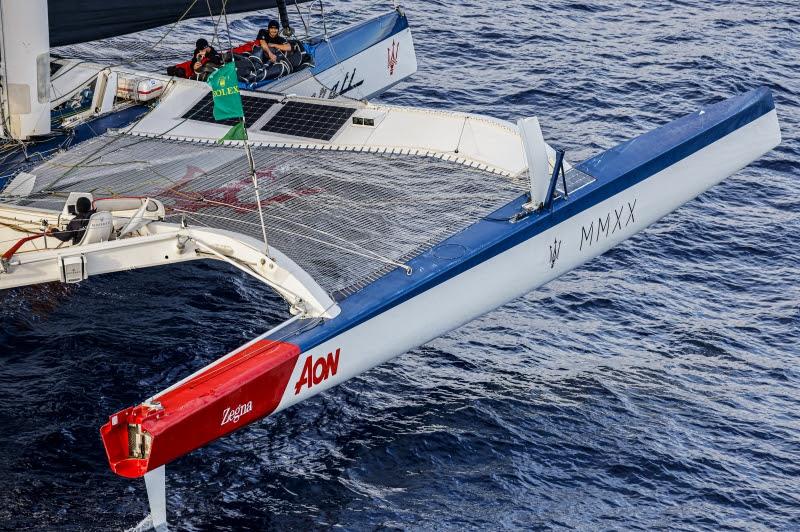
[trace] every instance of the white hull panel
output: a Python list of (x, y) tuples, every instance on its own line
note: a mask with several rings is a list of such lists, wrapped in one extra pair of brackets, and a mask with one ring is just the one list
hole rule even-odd
[(410, 29), (406, 29), (376, 44), (312, 77), (305, 76), (303, 71), (282, 81), (265, 86), (263, 90), (310, 97), (328, 98), (332, 99), (340, 96), (352, 99), (367, 99), (379, 94), (413, 74), (417, 71), (417, 63)]
[[(277, 411), (309, 398), (450, 331), (538, 287), (601, 254), (655, 222), (759, 157), (779, 143), (780, 135), (776, 112), (772, 111), (660, 172), (525, 242), (323, 343), (311, 351), (300, 356)], [(302, 387), (296, 394), (294, 384), (301, 380), (304, 364), (309, 355), (315, 360), (339, 349), (338, 371), (314, 387)], [(561, 240), (559, 258), (551, 269), (549, 245)], [(598, 220), (610, 220), (599, 238)], [(615, 212), (621, 211), (621, 220), (617, 226)], [(629, 204), (633, 209), (633, 217), (629, 219)], [(591, 240), (585, 236), (593, 226)]]

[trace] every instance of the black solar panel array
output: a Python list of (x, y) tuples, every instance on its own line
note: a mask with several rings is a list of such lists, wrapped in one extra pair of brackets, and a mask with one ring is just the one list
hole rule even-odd
[(311, 138), (328, 141), (348, 121), (356, 110), (352, 108), (291, 101), (285, 104), (272, 119), (267, 122), (261, 129), (263, 131), (301, 137)]
[[(218, 123), (230, 125), (236, 124), (239, 120), (237, 119), (229, 119), (216, 121), (213, 116), (213, 104), (212, 95), (209, 93), (181, 118), (213, 123)], [(246, 124), (251, 125), (259, 119), (276, 101), (271, 99), (261, 98), (252, 96), (242, 95), (242, 102)]]

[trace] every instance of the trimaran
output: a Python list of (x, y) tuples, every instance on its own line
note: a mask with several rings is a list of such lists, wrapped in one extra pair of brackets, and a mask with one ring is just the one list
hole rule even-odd
[[(203, 259), (221, 260), (267, 284), (288, 302), (290, 319), (141, 403), (113, 414), (100, 430), (111, 469), (122, 477), (145, 478), (153, 528), (166, 529), (165, 465), (214, 440), (311, 397), (445, 333), (581, 265), (643, 229), (771, 150), (781, 139), (772, 93), (764, 87), (710, 105), (573, 165), (545, 141), (536, 117), (514, 123), (466, 113), (392, 106), (340, 98), (330, 99), (241, 91), (250, 139), (246, 154), (240, 141), (216, 142), (231, 126), (212, 119), (208, 86), (201, 82), (146, 74), (165, 84), (155, 107), (128, 126), (85, 141), (32, 167), (17, 171), (0, 202), (0, 241), (4, 242), (0, 289), (56, 281), (75, 283), (97, 274)], [(37, 76), (45, 76), (36, 47), (12, 60), (4, 48), (5, 69), (24, 67), (30, 78), (25, 88), (3, 84), (4, 111), (17, 138), (25, 139), (26, 112), (47, 104), (47, 89), (37, 88)], [(88, 197), (96, 210), (80, 243), (68, 246), (46, 234), (47, 227), (65, 227), (80, 197)], [(28, 9), (4, 0), (2, 4), (4, 47), (10, 17)], [(40, 14), (47, 2), (39, 0), (24, 4)]]

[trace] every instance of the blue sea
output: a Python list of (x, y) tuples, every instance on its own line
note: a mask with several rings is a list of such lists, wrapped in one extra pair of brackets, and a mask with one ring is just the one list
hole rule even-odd
[[(406, 5), (419, 59), (419, 73), (380, 97), (382, 102), (476, 112), (510, 120), (537, 115), (547, 140), (575, 162), (707, 104), (764, 84), (773, 90), (784, 140), (777, 149), (633, 238), (577, 270), (453, 332), (300, 405), (251, 426), (167, 466), (169, 519), (176, 530), (517, 530), (566, 529), (797, 530), (800, 526), (800, 95), (800, 8), (795, 1), (627, 1), (469, 2), (434, 0)], [(11, 530), (122, 530), (136, 525), (147, 513), (144, 483), (116, 477), (108, 468), (98, 430), (110, 414), (137, 403), (282, 321), (285, 305), (255, 281), (222, 264), (191, 264), (95, 277), (77, 286), (48, 285), (0, 293), (0, 528)], [(389, 4), (354, 0), (326, 3), (329, 29), (385, 11)], [(179, 26), (156, 53), (186, 59), (196, 38), (212, 32), (208, 19)], [(232, 19), (233, 40), (249, 39), (268, 17), (263, 15)], [(127, 54), (129, 44), (95, 50), (95, 54)], [(144, 40), (155, 40), (164, 30), (147, 31)]]

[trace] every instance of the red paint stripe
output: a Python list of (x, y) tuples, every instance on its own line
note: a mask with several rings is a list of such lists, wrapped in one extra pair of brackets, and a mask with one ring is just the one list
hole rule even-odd
[[(115, 473), (128, 477), (137, 477), (273, 412), (279, 404), (300, 354), (298, 345), (268, 340), (260, 340), (175, 388), (155, 398), (162, 408), (158, 409), (144, 406), (131, 407), (116, 414), (100, 429), (111, 468)], [(128, 424), (138, 426), (153, 438), (149, 458), (131, 458), (129, 454)]]
[(140, 95), (145, 95), (162, 90), (163, 90), (164, 86), (160, 86), (150, 91), (138, 91), (135, 89), (128, 88), (124, 87), (119, 87), (118, 90), (122, 92), (136, 93)]
[(16, 252), (26, 243), (32, 240), (40, 238), (46, 235), (44, 234), (38, 234), (31, 236), (22, 238), (8, 250), (2, 255), (2, 259), (7, 261), (11, 259)]

